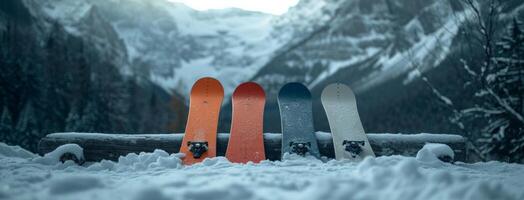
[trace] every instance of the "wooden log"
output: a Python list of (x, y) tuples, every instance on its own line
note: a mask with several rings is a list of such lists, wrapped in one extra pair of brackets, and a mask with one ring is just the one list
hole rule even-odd
[[(116, 160), (121, 156), (131, 153), (151, 152), (157, 149), (162, 149), (169, 153), (175, 153), (179, 151), (183, 135), (179, 133), (171, 134), (112, 134), (90, 133), (54, 133), (46, 136), (39, 142), (38, 151), (41, 155), (52, 151), (59, 146), (64, 144), (73, 143), (80, 145), (84, 150), (85, 161)], [(456, 161), (467, 161), (467, 155), (464, 137), (458, 135), (444, 134), (367, 134), (371, 145), (377, 156), (401, 155), (410, 156), (415, 156), (425, 143), (441, 143), (449, 145), (454, 151)], [(264, 137), (266, 156), (269, 160), (279, 160), (281, 156), (281, 133), (265, 133)], [(334, 158), (333, 142), (330, 133), (322, 132), (317, 132), (316, 135), (321, 155), (330, 158)], [(218, 156), (224, 156), (228, 142), (229, 134), (225, 133), (220, 133), (217, 137), (217, 152)]]

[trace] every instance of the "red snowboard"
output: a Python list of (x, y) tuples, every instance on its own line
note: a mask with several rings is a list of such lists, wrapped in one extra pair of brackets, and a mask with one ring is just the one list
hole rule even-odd
[(263, 88), (254, 82), (247, 82), (238, 86), (234, 92), (232, 98), (232, 116), (231, 131), (229, 141), (226, 152), (226, 157), (230, 162), (244, 163), (251, 161), (257, 163), (266, 159), (265, 155), (263, 133), (263, 117), (265, 102), (265, 94)]
[(181, 145), (180, 152), (187, 154), (183, 160), (184, 164), (192, 164), (201, 161), (207, 157), (216, 157), (216, 143), (218, 120), (220, 110), (224, 94), (223, 88), (219, 81), (212, 78), (207, 77), (198, 80), (191, 89), (189, 114), (184, 137)]

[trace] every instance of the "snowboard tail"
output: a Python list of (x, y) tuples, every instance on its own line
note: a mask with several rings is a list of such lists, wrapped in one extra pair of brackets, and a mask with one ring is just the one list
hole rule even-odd
[(358, 161), (367, 156), (375, 157), (375, 156), (364, 130), (358, 113), (355, 95), (351, 89), (346, 85), (340, 83), (336, 83), (327, 86), (323, 91), (321, 95), (321, 101), (326, 113), (331, 131), (332, 135), (336, 160), (347, 159)]
[(232, 118), (230, 135), (226, 152), (226, 157), (230, 162), (245, 163), (251, 161), (257, 163), (266, 159), (264, 146), (263, 131), (263, 118), (265, 102), (265, 92), (261, 86), (253, 82), (248, 82), (240, 85), (234, 91), (232, 98)]
[(198, 80), (193, 86), (191, 90), (189, 112), (185, 133), (180, 150), (179, 152), (187, 154), (183, 159), (184, 164), (191, 164), (199, 162), (208, 157), (216, 157), (216, 143), (218, 120), (220, 110), (224, 94), (223, 88), (219, 81), (212, 78), (206, 77)]
[(281, 88), (278, 95), (278, 103), (280, 112), (282, 131), (282, 156), (286, 153), (292, 153), (304, 156), (308, 154), (320, 159), (320, 155), (316, 138), (314, 133), (312, 107), (311, 94), (307, 87), (300, 83), (288, 83)]

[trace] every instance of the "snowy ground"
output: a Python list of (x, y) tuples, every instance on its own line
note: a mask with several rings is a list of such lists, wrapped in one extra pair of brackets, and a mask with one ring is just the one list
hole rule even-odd
[[(126, 199), (149, 200), (180, 199), (302, 199), (424, 199), (524, 199), (524, 165), (493, 162), (470, 164), (459, 163), (451, 164), (441, 162), (428, 154), (429, 150), (419, 152), (418, 158), (397, 156), (369, 158), (360, 163), (333, 160), (325, 162), (311, 158), (287, 156), (285, 161), (265, 161), (259, 164), (234, 164), (221, 157), (206, 160), (202, 163), (191, 166), (181, 166), (180, 154), (170, 155), (160, 149), (152, 153), (131, 154), (120, 158), (118, 162), (106, 161), (79, 166), (69, 161), (64, 164), (57, 162), (56, 155), (52, 154), (42, 157), (33, 154), (22, 149), (0, 143), (0, 199)], [(446, 151), (439, 147), (436, 152)], [(72, 150), (78, 147), (68, 146)]]

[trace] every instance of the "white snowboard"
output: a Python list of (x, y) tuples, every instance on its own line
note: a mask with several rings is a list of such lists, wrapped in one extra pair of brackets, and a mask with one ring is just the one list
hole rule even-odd
[[(358, 161), (362, 160), (364, 157), (369, 156), (376, 157), (370, 145), (367, 137), (365, 133), (358, 113), (356, 101), (354, 93), (347, 85), (339, 83), (335, 83), (327, 86), (323, 91), (321, 95), (321, 101), (326, 113), (329, 123), (332, 135), (336, 160), (347, 159)], [(361, 152), (355, 154), (360, 150), (355, 150), (355, 148), (360, 149)], [(347, 148), (352, 149), (348, 151), (345, 149)]]

